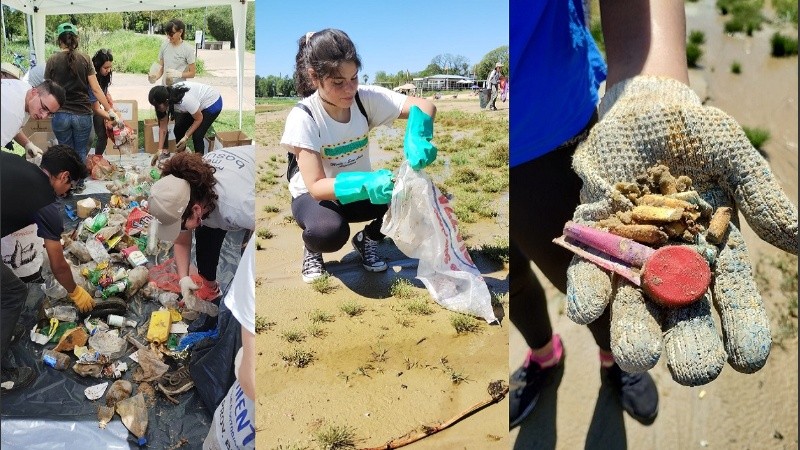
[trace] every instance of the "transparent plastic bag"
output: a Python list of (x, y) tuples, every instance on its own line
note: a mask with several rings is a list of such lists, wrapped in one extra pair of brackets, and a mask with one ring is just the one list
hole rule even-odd
[(491, 323), (497, 320), (492, 309), (490, 293), (478, 269), (467, 252), (466, 246), (458, 233), (457, 220), (447, 199), (423, 171), (415, 172), (405, 161), (400, 167), (392, 195), (392, 200), (383, 221), (381, 232), (393, 239), (398, 248), (407, 255), (419, 259), (417, 278), (421, 280), (435, 301), (446, 309), (480, 317)]

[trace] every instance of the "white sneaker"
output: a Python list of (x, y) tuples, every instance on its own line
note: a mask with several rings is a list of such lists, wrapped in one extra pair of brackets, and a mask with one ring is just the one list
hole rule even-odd
[(324, 263), (322, 253), (318, 253), (312, 252), (305, 247), (304, 248), (304, 255), (302, 269), (302, 278), (305, 283), (310, 283), (323, 276), (325, 272), (324, 267)]

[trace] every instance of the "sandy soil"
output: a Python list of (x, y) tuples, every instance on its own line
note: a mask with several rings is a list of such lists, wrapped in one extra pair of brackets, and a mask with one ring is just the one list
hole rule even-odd
[[(726, 366), (718, 379), (707, 385), (689, 389), (673, 382), (663, 360), (650, 372), (657, 383), (661, 399), (659, 417), (653, 426), (645, 427), (623, 414), (612, 394), (600, 388), (599, 367), (595, 344), (587, 328), (572, 323), (563, 313), (564, 297), (549, 286), (551, 316), (554, 328), (562, 336), (567, 352), (565, 372), (559, 389), (545, 392), (537, 409), (520, 427), (512, 431), (511, 440), (517, 449), (630, 448), (666, 449), (683, 448), (789, 449), (798, 446), (798, 371), (797, 318), (788, 316), (788, 298), (775, 289), (762, 292), (771, 322), (774, 343), (767, 366), (755, 374), (743, 375)], [(768, 26), (750, 38), (724, 35), (722, 31), (724, 20), (715, 13), (713, 0), (704, 0), (698, 3), (687, 3), (687, 30), (703, 30), (706, 37), (700, 69), (691, 71), (692, 86), (709, 104), (723, 109), (745, 126), (767, 128), (772, 136), (764, 148), (773, 170), (790, 199), (797, 205), (798, 86), (797, 57), (778, 59), (769, 57), (769, 39), (775, 29)], [(788, 258), (787, 254), (760, 240), (742, 219), (743, 229), (753, 265), (775, 258)], [(513, 371), (523, 359), (526, 349), (520, 334), (511, 327), (509, 366)], [(764, 272), (774, 288), (783, 275), (778, 269), (768, 268)], [(730, 65), (735, 59), (741, 63), (742, 75), (730, 74)], [(796, 260), (790, 264), (796, 274)]]
[[(263, 316), (270, 323), (268, 331), (257, 335), (258, 364), (255, 372), (259, 381), (257, 400), (257, 448), (318, 448), (316, 433), (330, 426), (348, 426), (354, 431), (357, 447), (374, 447), (424, 426), (443, 422), (489, 397), (487, 386), (493, 380), (507, 380), (508, 329), (507, 302), (494, 309), (502, 324), (489, 326), (481, 320), (478, 332), (457, 335), (450, 323), (452, 313), (433, 303), (421, 283), (414, 279), (418, 262), (405, 256), (387, 239), (378, 249), (391, 268), (383, 274), (366, 273), (350, 245), (324, 258), (335, 290), (323, 295), (301, 281), (300, 273), (303, 247), (299, 227), (286, 219), (291, 213), (285, 179), (285, 151), (277, 145), (287, 110), (257, 114), (259, 175), (266, 172), (270, 158), (280, 158), (278, 183), (257, 192), (257, 229), (268, 228), (275, 236), (261, 241), (263, 249), (257, 253), (257, 316)], [(505, 399), (454, 425), (409, 447), (418, 449), (455, 448), (508, 449), (507, 403)], [(507, 203), (500, 202), (498, 220), (470, 224), (466, 244), (473, 247), (494, 242), (495, 236), (507, 236)], [(434, 312), (429, 315), (413, 315), (405, 309), (406, 300), (391, 297), (390, 285), (400, 277), (414, 282), (414, 292), (426, 299)], [(508, 292), (507, 269), (478, 258), (477, 263), (491, 291), (502, 294)], [(436, 101), (439, 110), (479, 111), (477, 97), (465, 94)], [(298, 349), (313, 353), (313, 362), (306, 368), (289, 367), (280, 357)], [(320, 310), (329, 314), (333, 321), (316, 323), (322, 334), (313, 338), (311, 312)], [(347, 301), (363, 306), (363, 313), (351, 317), (339, 310)], [(487, 120), (508, 120), (508, 103), (502, 103), (502, 111), (487, 113)], [(295, 331), (304, 334), (302, 342), (287, 343), (286, 333)], [(351, 237), (365, 225), (352, 224)], [(453, 384), (453, 376), (467, 377), (462, 383)], [(267, 205), (278, 207), (278, 212), (264, 212)], [(375, 148), (379, 159), (392, 157)]]

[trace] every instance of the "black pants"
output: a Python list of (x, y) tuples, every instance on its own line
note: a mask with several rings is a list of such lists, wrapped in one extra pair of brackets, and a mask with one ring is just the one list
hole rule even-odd
[(2, 275), (0, 289), (0, 361), (4, 358), (10, 345), (10, 341), (23, 309), (27, 296), (28, 290), (28, 286), (18, 278), (6, 264), (0, 264), (2, 268)]
[(366, 236), (373, 240), (381, 240), (385, 237), (380, 231), (383, 217), (388, 209), (388, 205), (375, 205), (366, 200), (351, 203), (343, 205), (336, 201), (325, 200), (321, 201), (314, 199), (308, 192), (292, 200), (292, 212), (295, 219), (303, 231), (303, 240), (309, 251), (320, 253), (326, 253), (338, 251), (346, 244), (350, 234), (349, 223), (373, 220), (364, 228)]
[[(192, 134), (192, 141), (194, 145), (194, 151), (201, 154), (205, 153), (204, 137), (212, 124), (219, 115), (221, 111), (210, 113), (206, 110), (202, 111), (203, 118), (201, 124)], [(193, 115), (186, 113), (180, 113), (176, 115), (174, 131), (176, 142), (181, 140), (185, 135), (187, 131), (194, 121)]]
[[(541, 348), (550, 340), (552, 332), (544, 290), (529, 264), (531, 260), (558, 290), (566, 294), (567, 278), (566, 273), (573, 254), (553, 243), (553, 239), (561, 235), (565, 223), (572, 219), (575, 208), (580, 203), (579, 196), (582, 183), (571, 167), (572, 156), (580, 140), (575, 139), (553, 151), (526, 163), (510, 169), (510, 239), (511, 243), (510, 262), (510, 319), (524, 337), (530, 348)], [(603, 350), (610, 351), (610, 313), (608, 307), (603, 315), (588, 326), (598, 346)], [(596, 121), (596, 115), (587, 127), (586, 132)]]
[(109, 136), (107, 134), (107, 129), (105, 125), (105, 119), (101, 116), (97, 114), (93, 114), (93, 124), (96, 137), (95, 150), (95, 154), (99, 155), (103, 155), (106, 148)]
[(220, 257), (222, 245), (228, 231), (221, 229), (213, 228), (201, 226), (194, 231), (195, 245), (195, 253), (198, 271), (207, 280), (212, 281), (216, 281), (217, 268)]

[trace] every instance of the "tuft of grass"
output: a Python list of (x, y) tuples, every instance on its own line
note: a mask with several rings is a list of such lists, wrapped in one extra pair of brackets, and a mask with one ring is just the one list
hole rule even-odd
[(297, 222), (293, 216), (294, 215), (288, 215), (283, 218), (283, 223), (286, 224), (293, 224)]
[(775, 32), (771, 38), (771, 55), (777, 57), (784, 57), (798, 54), (798, 40), (787, 36), (785, 36), (778, 32)]
[(318, 431), (316, 437), (321, 450), (344, 450), (356, 448), (356, 434), (355, 429), (345, 425), (330, 425), (322, 430)]
[(689, 42), (697, 45), (701, 45), (705, 43), (705, 36), (704, 32), (697, 30), (692, 30), (689, 35), (688, 40)]
[(326, 312), (319, 309), (314, 309), (309, 314), (309, 318), (312, 323), (322, 323), (333, 322), (336, 318), (331, 314)]
[(339, 306), (339, 310), (345, 314), (350, 317), (354, 317), (359, 315), (363, 313), (365, 309), (362, 305), (357, 302), (353, 300), (351, 300), (344, 303)]
[(279, 354), (281, 358), (287, 365), (292, 366), (299, 368), (304, 368), (311, 364), (315, 360), (313, 352), (300, 349), (294, 349), (291, 353), (286, 353), (280, 352)]
[(479, 250), (471, 251), (471, 253), (479, 253), (491, 261), (497, 264), (509, 264), (509, 242), (508, 237), (496, 237), (494, 244), (484, 244)]
[(736, 74), (741, 74), (741, 64), (737, 61), (733, 61), (731, 65), (731, 73)]
[(743, 126), (743, 129), (748, 139), (755, 149), (762, 150), (764, 144), (769, 140), (771, 136), (769, 131), (765, 129), (757, 127), (749, 127)]
[(293, 330), (287, 330), (282, 333), (281, 336), (283, 339), (290, 343), (296, 343), (301, 342), (305, 339), (305, 335), (301, 331), (292, 329)]
[(458, 313), (451, 315), (450, 322), (457, 334), (464, 334), (478, 331), (480, 327), (479, 322), (474, 317), (464, 314), (459, 314)]
[(255, 330), (256, 334), (260, 334), (270, 330), (270, 328), (276, 324), (275, 322), (270, 322), (265, 316), (256, 315), (255, 322)]
[(271, 205), (266, 205), (263, 207), (263, 211), (269, 213), (276, 213), (280, 211), (280, 210), (277, 206)]
[(262, 250), (264, 248), (262, 242), (260, 240), (256, 240), (256, 245), (255, 243), (256, 249), (257, 250)]
[(270, 239), (275, 236), (274, 235), (269, 229), (265, 228), (261, 228), (256, 233), (259, 238), (266, 239)]
[(686, 46), (686, 51), (687, 63), (689, 67), (693, 68), (697, 68), (699, 59), (703, 56), (703, 51), (699, 45), (689, 42)]
[(393, 281), (389, 291), (391, 296), (403, 299), (411, 298), (415, 296), (415, 289), (413, 285), (409, 280), (402, 278), (398, 278)]
[(404, 365), (406, 370), (410, 370), (414, 368), (419, 367), (419, 361), (417, 360), (413, 360), (409, 357), (405, 357), (404, 360)]
[(407, 310), (409, 313), (417, 315), (429, 315), (435, 312), (434, 308), (423, 298), (419, 297), (418, 298), (414, 298), (407, 301), (402, 304), (403, 308)]
[(334, 291), (337, 287), (331, 282), (331, 277), (328, 273), (324, 273), (323, 275), (313, 280), (310, 285), (313, 290), (322, 294), (326, 294)]
[(413, 327), (413, 321), (412, 321), (407, 317), (401, 315), (397, 315), (395, 318), (396, 321), (401, 327), (405, 328), (409, 328)]
[(491, 299), (490, 299), (492, 307), (502, 307), (508, 303), (509, 297), (508, 293), (502, 294), (504, 293), (491, 292)]
[(315, 338), (321, 338), (325, 337), (327, 333), (324, 328), (316, 324), (310, 324), (306, 329), (309, 335)]
[(388, 359), (387, 352), (388, 354), (388, 349), (383, 348), (379, 348), (371, 351), (370, 362), (386, 362)]

